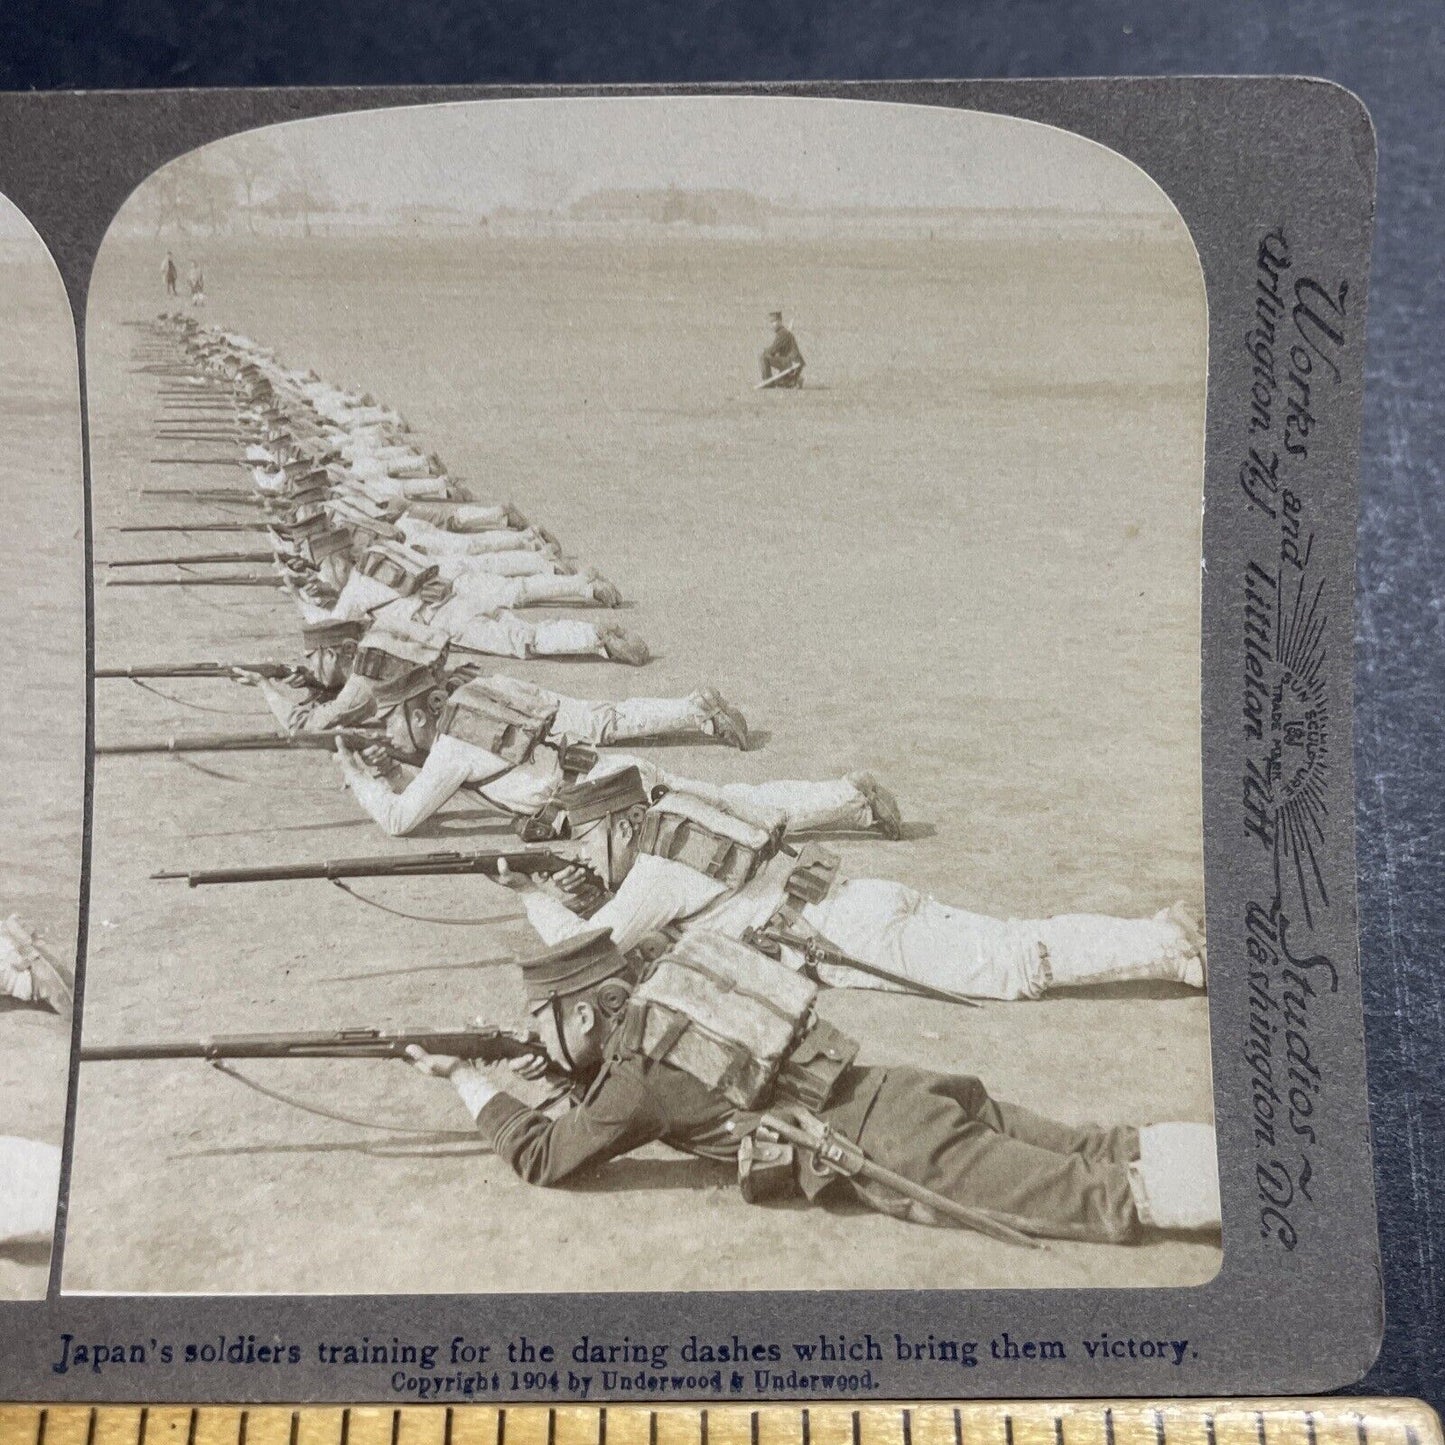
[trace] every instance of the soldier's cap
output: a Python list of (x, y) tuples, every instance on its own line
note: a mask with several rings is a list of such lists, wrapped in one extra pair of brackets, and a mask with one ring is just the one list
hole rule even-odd
[(775, 310), (768, 313), (768, 319), (774, 321), (782, 321), (783, 317), (783, 312), (779, 310)]
[(529, 1012), (558, 998), (583, 992), (610, 979), (629, 974), (631, 967), (613, 941), (610, 928), (597, 928), (571, 937), (535, 955), (519, 960)]
[(435, 670), (428, 666), (412, 666), (397, 675), (380, 679), (372, 682), (371, 690), (375, 704), (381, 708), (399, 706), (415, 698), (438, 688), (440, 684)]
[(323, 510), (301, 519), (295, 520), (279, 518), (267, 522), (268, 528), (293, 541), (326, 531), (331, 530), (331, 521)]
[(650, 800), (638, 766), (634, 764), (599, 778), (582, 780), (558, 791), (554, 800), (573, 830), (608, 815), (622, 812), (637, 805), (648, 806)]
[(362, 620), (348, 620), (327, 619), (302, 625), (302, 648), (308, 652), (327, 647), (334, 647), (348, 641), (359, 640), (368, 631), (368, 624)]

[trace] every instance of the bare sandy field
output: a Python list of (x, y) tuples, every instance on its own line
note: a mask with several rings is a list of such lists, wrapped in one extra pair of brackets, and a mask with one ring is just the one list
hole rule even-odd
[[(17, 912), (59, 957), (70, 960), (75, 953), (81, 844), (84, 717), (83, 505), (79, 397), (74, 331), (59, 277), (37, 240), (14, 243), (0, 252), (0, 484), (11, 539), (0, 575), (0, 697), (4, 698), (0, 759), (0, 917)], [(61, 1143), (68, 1081), (70, 1020), (0, 1000), (0, 1133)], [(43, 1296), (48, 1275), (49, 1248), (0, 1254), (0, 1300)]]
[[(1134, 915), (1202, 896), (1198, 715), (1198, 556), (1205, 356), (1202, 290), (1188, 245), (1099, 233), (1069, 238), (753, 244), (678, 236), (655, 242), (259, 240), (204, 246), (210, 317), (398, 407), (478, 495), (510, 499), (620, 584), (658, 659), (640, 672), (601, 663), (519, 664), (528, 676), (581, 697), (681, 692), (708, 681), (741, 703), (765, 744), (747, 756), (709, 746), (667, 749), (670, 769), (708, 778), (824, 777), (867, 766), (895, 787), (911, 825), (906, 841), (845, 840), (847, 873), (901, 879), (967, 908), (1021, 917), (1083, 908)], [(195, 1063), (89, 1064), (83, 1072), (64, 1279), (67, 1290), (287, 1292), (1166, 1285), (1211, 1278), (1217, 1248), (1157, 1240), (1127, 1249), (1062, 1244), (1040, 1255), (850, 1211), (759, 1210), (740, 1201), (727, 1171), (659, 1149), (606, 1166), (570, 1190), (529, 1191), (477, 1145), (450, 1090), (394, 1063), (255, 1064), (252, 1076), (322, 1107), (423, 1132), (394, 1136), (291, 1111)], [(364, 891), (406, 911), (492, 921), (457, 927), (396, 920), (319, 883), (191, 891), (147, 879), (152, 869), (467, 846), (499, 835), (479, 808), (454, 804), (425, 836), (391, 843), (360, 815), (324, 754), (198, 759), (101, 758), (97, 772), (86, 1039), (506, 1018), (518, 999), (513, 971), (492, 962), (531, 944), (515, 897), (485, 881), (378, 882)], [(827, 1011), (865, 1041), (863, 1054), (979, 1074), (995, 1094), (1072, 1120), (1210, 1117), (1206, 1001), (1162, 986), (968, 1010), (869, 993), (832, 993)], [(159, 310), (158, 251), (115, 245), (102, 258), (92, 296), (90, 358), (98, 557), (225, 548), (214, 534), (128, 538), (105, 530), (121, 522), (246, 515), (214, 504), (138, 497), (139, 486), (239, 482), (239, 471), (154, 466), (155, 378), (131, 373), (136, 320)], [(101, 588), (97, 603), (97, 663), (292, 656), (298, 622), (279, 595), (253, 589)], [(222, 683), (174, 683), (176, 703), (112, 681), (98, 684), (98, 739), (266, 727), (254, 695)], [(804, 392), (752, 390), (771, 306), (786, 307), (810, 363)]]

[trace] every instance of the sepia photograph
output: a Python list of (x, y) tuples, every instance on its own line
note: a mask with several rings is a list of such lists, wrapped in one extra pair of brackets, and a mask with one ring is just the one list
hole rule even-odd
[[(1182, 1287), (1207, 1283), (1223, 1261), (1211, 1083), (1201, 778), (1201, 554), (1208, 316), (1198, 252), (1169, 196), (1121, 154), (1063, 129), (981, 112), (827, 99), (720, 95), (471, 101), (335, 115), (242, 133), (179, 156), (134, 190), (100, 246), (86, 312), (94, 599), (94, 771), (84, 1018), (62, 1290), (98, 1294), (367, 1294)], [(52, 468), (73, 456), (74, 362), (54, 404), (30, 370), (4, 387), (5, 424)], [(49, 841), (80, 734), (43, 694), (28, 718), (66, 763), (7, 773)], [(66, 956), (75, 914), (43, 909), (37, 844), (11, 869), (19, 958)], [(38, 515), (28, 549), (71, 589), (67, 627), (80, 618), (77, 516)], [(33, 606), (5, 646), (57, 660), (25, 676), (66, 681), (59, 640)], [(40, 327), (33, 284), (14, 326)]]
[(68, 1086), (81, 861), (84, 772), (85, 656), (83, 497), (80, 395), (73, 319), (63, 281), (44, 243), (15, 205), (0, 195), (0, 489), (6, 500), (12, 540), (0, 578), (0, 680), (7, 703), (0, 772), (0, 810), (6, 825), (0, 840), (0, 910), (0, 1301), (41, 1299), (48, 1289)]

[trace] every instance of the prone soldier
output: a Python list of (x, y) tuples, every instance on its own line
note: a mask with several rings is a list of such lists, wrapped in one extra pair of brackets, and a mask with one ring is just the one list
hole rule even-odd
[[(907, 988), (912, 985), (990, 1000), (1036, 999), (1054, 990), (1108, 982), (1160, 980), (1202, 989), (1206, 983), (1205, 937), (1197, 920), (1183, 903), (1141, 919), (1078, 913), (1033, 920), (997, 919), (945, 904), (899, 882), (842, 875), (837, 855), (815, 845), (800, 857), (781, 847), (787, 815), (719, 795), (707, 800), (678, 791), (653, 801), (639, 775), (629, 792), (613, 780), (599, 802), (581, 782), (558, 802), (572, 813), (571, 839), (580, 867), (547, 880), (524, 897), (529, 920), (545, 942), (553, 944), (592, 925), (609, 927), (619, 948), (627, 953), (658, 933), (675, 937), (699, 928), (749, 942), (834, 986)], [(584, 922), (572, 908), (583, 901), (591, 911), (599, 879), (612, 896)]]
[(980, 1079), (910, 1067), (858, 1065), (856, 1043), (815, 1014), (810, 985), (745, 946), (710, 932), (691, 933), (641, 979), (604, 927), (588, 930), (520, 964), (530, 1015), (550, 1057), (577, 1080), (576, 1102), (559, 1116), (527, 1106), (470, 1063), (414, 1047), (407, 1052), (421, 1073), (449, 1079), (487, 1144), (528, 1184), (561, 1185), (586, 1169), (657, 1140), (696, 1156), (737, 1162), (745, 1198), (852, 1194), (880, 1212), (926, 1224), (963, 1223), (1017, 1243), (1036, 1236), (1109, 1243), (1134, 1243), (1148, 1230), (1217, 1231), (1221, 1217), (1214, 1132), (1210, 1124), (1169, 1122), (1130, 1126), (1071, 1126), (992, 1098)]
[(0, 999), (8, 1000), (12, 1006), (37, 1008), (68, 1016), (72, 1009), (74, 988), (73, 975), (41, 946), (40, 942), (15, 914), (0, 922)]
[(549, 812), (565, 785), (581, 774), (602, 790), (619, 787), (623, 807), (636, 791), (672, 790), (733, 803), (740, 808), (777, 808), (792, 831), (876, 827), (887, 836), (898, 837), (898, 810), (891, 794), (867, 773), (825, 782), (794, 781), (716, 786), (675, 776), (649, 762), (616, 754), (601, 758), (588, 746), (682, 734), (711, 735), (744, 748), (747, 742), (746, 722), (714, 690), (706, 689), (681, 699), (638, 698), (612, 704), (572, 699), (506, 676), (470, 679), (455, 690), (419, 741), (431, 740), (423, 767), (412, 776), (380, 752), (357, 753), (339, 742), (337, 748), (345, 780), (359, 803), (390, 836), (411, 833), (464, 787), (518, 820), (536, 819), (545, 836), (553, 836)]

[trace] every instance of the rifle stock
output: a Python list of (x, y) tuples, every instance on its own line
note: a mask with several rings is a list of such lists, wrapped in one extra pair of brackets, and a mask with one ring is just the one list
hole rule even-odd
[(281, 864), (193, 871), (163, 871), (150, 875), (157, 880), (185, 880), (189, 887), (217, 884), (342, 879), (371, 877), (451, 875), (496, 877), (504, 865), (507, 872), (537, 876), (553, 873), (574, 865), (575, 860), (548, 849), (520, 848), (373, 856), (308, 863)]

